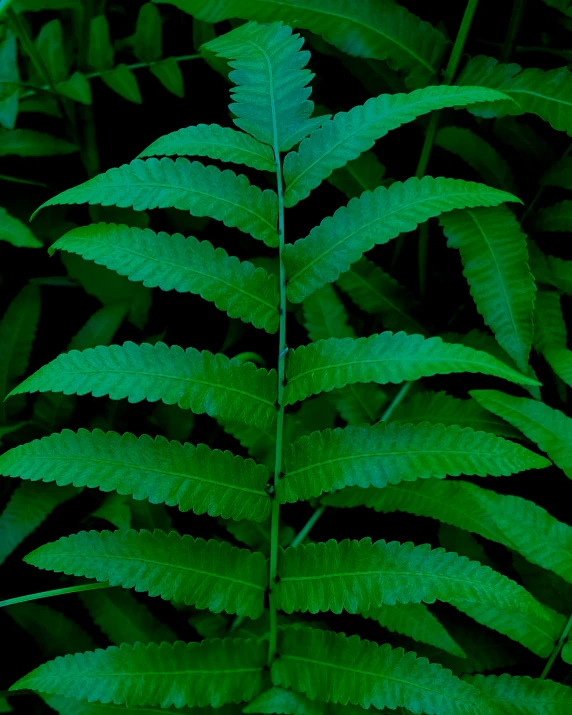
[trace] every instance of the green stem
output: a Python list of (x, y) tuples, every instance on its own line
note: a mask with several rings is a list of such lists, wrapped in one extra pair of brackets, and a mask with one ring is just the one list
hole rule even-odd
[(0, 601), (0, 608), (13, 605), (24, 602), (73, 593), (90, 590), (102, 589), (111, 587), (110, 583), (88, 583), (69, 587), (22, 596)]
[(507, 32), (500, 55), (500, 62), (505, 63), (509, 60), (513, 49), (515, 40), (521, 25), (522, 20), (526, 3), (526, 0), (514, 0), (514, 2)]
[(272, 664), (276, 653), (277, 633), (276, 586), (278, 579), (279, 516), (280, 507), (276, 494), (276, 485), (282, 477), (282, 458), (284, 427), (284, 399), (286, 355), (288, 350), (286, 340), (286, 280), (283, 253), (285, 242), (283, 186), (282, 171), (278, 145), (275, 141), (274, 151), (279, 205), (278, 227), (279, 241), (279, 331), (277, 399), (276, 405), (277, 413), (275, 466), (273, 478), (270, 545), (269, 590), (269, 612), (270, 620), (269, 633), (268, 666)]
[[(133, 70), (151, 67), (161, 63), (165, 58), (149, 62), (143, 62), (126, 65), (127, 69)], [(192, 54), (190, 55), (184, 55), (171, 58), (178, 62), (188, 61), (190, 60), (199, 59), (203, 56), (199, 54)], [(89, 79), (100, 77), (106, 72), (95, 72), (84, 75)]]
[(572, 615), (571, 615), (558, 641), (555, 645), (542, 673), (540, 677), (541, 680), (547, 677), (554, 662), (561, 650), (566, 640), (572, 629)]
[[(442, 84), (449, 86), (452, 82), (460, 61), (471, 24), (478, 4), (478, 0), (468, 0), (459, 30), (450, 56), (444, 72)], [(431, 116), (430, 122), (425, 137), (415, 176), (419, 179), (425, 174), (432, 150), (439, 122), (439, 112), (434, 112)], [(419, 235), (419, 279), (421, 295), (424, 293), (426, 281), (427, 263), (427, 257), (428, 231), (422, 231)]]

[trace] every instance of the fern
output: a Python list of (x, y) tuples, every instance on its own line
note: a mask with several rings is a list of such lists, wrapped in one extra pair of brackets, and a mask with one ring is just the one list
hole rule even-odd
[(127, 588), (134, 587), (151, 595), (195, 605), (199, 608), (209, 608), (215, 612), (225, 611), (255, 618), (262, 613), (266, 574), (264, 557), (260, 554), (237, 549), (224, 542), (196, 540), (187, 535), (181, 537), (173, 531), (168, 535), (158, 529), (154, 532), (129, 530), (113, 532), (83, 532), (43, 546), (27, 556), (26, 561), (40, 568), (93, 578)]
[(471, 684), (493, 702), (498, 704), (506, 712), (510, 714), (515, 713), (526, 715), (547, 715), (558, 712), (564, 712), (572, 706), (572, 691), (568, 688), (554, 682), (526, 677), (511, 677), (505, 674), (500, 676), (491, 675), (487, 676), (480, 675), (470, 676), (464, 676), (463, 680)]
[[(50, 251), (58, 249), (76, 254), (112, 269), (134, 281), (142, 281), (146, 287), (159, 287), (163, 290), (174, 290), (195, 293), (212, 302), (221, 310), (225, 310), (231, 318), (238, 318), (274, 333), (278, 328), (278, 290), (276, 277), (267, 273), (263, 268), (255, 268), (250, 262), (240, 262), (236, 257), (231, 257), (221, 248), (216, 249), (207, 241), (200, 242), (192, 237), (186, 239), (179, 234), (155, 233), (149, 229), (130, 228), (124, 225), (106, 224), (96, 224), (87, 227), (74, 229), (54, 243)], [(161, 245), (161, 254), (157, 255), (157, 244)]]

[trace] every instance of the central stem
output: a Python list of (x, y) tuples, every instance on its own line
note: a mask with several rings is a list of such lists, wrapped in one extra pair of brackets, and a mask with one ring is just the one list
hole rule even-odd
[(279, 509), (279, 503), (276, 497), (276, 486), (282, 475), (282, 456), (284, 425), (284, 403), (283, 399), (285, 383), (285, 369), (287, 348), (286, 339), (286, 280), (283, 259), (283, 253), (285, 241), (284, 224), (284, 208), (282, 170), (278, 146), (275, 144), (274, 149), (277, 183), (277, 190), (279, 206), (278, 223), (279, 245), (279, 328), (277, 399), (276, 403), (277, 413), (275, 465), (271, 494), (272, 498), (270, 548), (269, 587), (269, 634), (268, 667), (272, 664), (276, 652), (277, 636), (276, 586), (278, 578)]

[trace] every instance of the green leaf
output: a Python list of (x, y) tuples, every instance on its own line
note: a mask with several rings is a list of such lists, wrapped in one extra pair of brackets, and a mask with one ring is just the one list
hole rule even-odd
[[(200, 643), (148, 644), (124, 645), (55, 659), (40, 666), (13, 685), (11, 690), (30, 689), (44, 693), (55, 693), (94, 702), (125, 704), (130, 708), (147, 705), (163, 707), (206, 706), (219, 707), (224, 704), (249, 700), (262, 688), (262, 669), (265, 662), (267, 646), (262, 641), (227, 638), (207, 640)], [(141, 672), (145, 672), (145, 679), (141, 679)]]
[(187, 211), (196, 216), (207, 216), (222, 221), (225, 225), (238, 228), (263, 241), (270, 246), (278, 246), (276, 227), (278, 206), (276, 193), (270, 190), (262, 191), (249, 183), (246, 177), (227, 170), (221, 171), (213, 166), (207, 166), (181, 158), (175, 161), (165, 158), (159, 160), (152, 158), (144, 161), (137, 159), (118, 168), (114, 168), (76, 187), (67, 190), (46, 202), (38, 210), (50, 205), (86, 203), (107, 206), (132, 207), (137, 211), (155, 208), (172, 207)]
[(535, 347), (543, 356), (555, 372), (566, 384), (572, 385), (572, 352), (567, 349), (567, 333), (560, 303), (559, 293), (546, 291), (538, 291), (535, 307), (535, 336), (534, 343)]
[(559, 713), (563, 714), (572, 709), (572, 689), (563, 685), (550, 680), (533, 679), (527, 676), (522, 677), (503, 674), (499, 676), (493, 675), (485, 675), (464, 676), (463, 680), (477, 689), (490, 700), (501, 708), (508, 715), (555, 715)]
[(564, 646), (561, 652), (562, 659), (567, 663), (572, 665), (572, 641), (568, 641)]
[(6, 422), (6, 407), (3, 401), (14, 381), (19, 378), (26, 372), (40, 316), (40, 289), (34, 285), (27, 285), (20, 291), (7, 308), (0, 323), (0, 401), (0, 426)]
[(404, 707), (413, 712), (437, 715), (462, 712), (466, 715), (492, 715), (493, 711), (479, 691), (458, 679), (440, 665), (431, 663), (425, 658), (417, 658), (415, 653), (393, 648), (386, 644), (382, 646), (351, 636), (313, 629), (284, 629), (279, 635), (278, 649), (280, 656), (272, 665), (272, 680), (274, 684), (292, 688), (304, 693), (312, 700), (359, 705), (364, 708)]
[(360, 425), (374, 423), (380, 416), (382, 407), (388, 400), (387, 394), (375, 385), (357, 383), (328, 393), (329, 400), (334, 404), (342, 419), (350, 425)]
[(142, 99), (135, 74), (124, 64), (119, 64), (101, 75), (102, 81), (112, 90), (127, 100), (138, 104), (142, 104)]
[(383, 512), (399, 511), (432, 518), (477, 534), (519, 552), (530, 562), (556, 573), (568, 582), (572, 584), (572, 527), (557, 520), (541, 507), (521, 497), (499, 494), (467, 482), (431, 479), (388, 486), (381, 490), (373, 488), (365, 489), (349, 488), (325, 497), (324, 502), (329, 505), (343, 507), (364, 505)]
[(161, 83), (168, 91), (181, 98), (184, 96), (184, 84), (182, 74), (178, 64), (174, 58), (170, 57), (160, 62), (154, 64), (149, 67), (150, 71)]
[(67, 79), (68, 75), (68, 68), (65, 55), (62, 26), (59, 19), (55, 19), (44, 24), (34, 42), (36, 50), (44, 66), (51, 81), (56, 84)]
[(440, 548), (433, 549), (427, 544), (418, 547), (408, 543), (378, 541), (373, 543), (368, 537), (359, 541), (347, 539), (339, 543), (333, 540), (304, 546), (290, 547), (280, 555), (280, 579), (276, 589), (279, 608), (287, 613), (298, 611), (316, 613), (324, 611), (357, 613), (385, 604), (445, 601), (454, 603), (458, 601), (490, 605), (507, 612), (516, 612), (546, 620), (545, 609), (525, 589), (506, 577), (479, 563)]
[(554, 158), (554, 151), (548, 142), (544, 140), (540, 134), (527, 124), (519, 121), (509, 116), (494, 120), (493, 126), (493, 132), (499, 139), (510, 146), (520, 155), (543, 165)]
[(466, 658), (466, 654), (461, 647), (457, 644), (438, 620), (423, 603), (413, 603), (397, 603), (393, 605), (387, 605), (363, 611), (361, 615), (374, 621), (390, 631), (405, 635), (416, 641), (430, 645), (440, 649), (457, 657)]
[(479, 86), (497, 89), (508, 96), (512, 100), (485, 104), (480, 108), (471, 109), (482, 116), (489, 117), (532, 113), (549, 123), (554, 130), (564, 131), (572, 137), (572, 104), (569, 99), (572, 88), (572, 75), (565, 67), (546, 71), (538, 69), (523, 69), (517, 64), (502, 64), (490, 57), (479, 56), (471, 59), (456, 80), (459, 85)]
[[(14, 128), (18, 114), (19, 104), (19, 88), (13, 85), (20, 84), (20, 76), (18, 64), (18, 51), (16, 37), (9, 31), (4, 33), (4, 38), (0, 43), (0, 126), (10, 130)], [(4, 82), (8, 84), (3, 85)]]
[(17, 247), (34, 248), (40, 248), (44, 245), (37, 239), (26, 225), (18, 219), (8, 213), (5, 208), (0, 207), (0, 241), (5, 241)]
[(369, 314), (381, 316), (384, 326), (391, 330), (428, 335), (426, 329), (416, 320), (409, 315), (410, 311), (415, 310), (418, 304), (409, 293), (388, 274), (366, 258), (362, 258), (351, 266), (350, 270), (340, 275), (336, 282), (339, 287), (357, 304), (360, 309)]
[(560, 411), (535, 400), (515, 397), (493, 390), (477, 390), (470, 393), (484, 408), (504, 419), (518, 429), (527, 437), (541, 448), (568, 477), (572, 479), (572, 419)]
[(114, 58), (114, 51), (111, 43), (108, 23), (105, 15), (100, 15), (91, 19), (90, 23), (89, 40), (87, 52), (87, 63), (96, 70), (101, 71), (109, 70), (113, 66)]
[(42, 653), (46, 658), (51, 658), (71, 652), (80, 652), (92, 649), (96, 646), (88, 633), (75, 622), (59, 611), (38, 603), (29, 602), (10, 606), (6, 610), (11, 619), (32, 637), (40, 647)]
[(221, 248), (216, 249), (207, 241), (199, 241), (193, 237), (185, 238), (180, 234), (156, 233), (149, 229), (130, 228), (124, 225), (99, 223), (73, 229), (55, 242), (50, 248), (50, 253), (58, 249), (79, 255), (115, 271), (133, 281), (142, 281), (144, 286), (198, 294), (229, 314), (233, 318), (239, 318), (269, 332), (276, 332), (278, 328), (278, 282), (276, 276), (268, 274), (263, 268), (255, 268), (250, 262), (240, 262), (235, 256), (231, 257)]
[(222, 36), (207, 42), (204, 47), (218, 56), (232, 60), (229, 78), (236, 86), (231, 92), (233, 101), (229, 107), (233, 115), (235, 125), (271, 147), (276, 151), (286, 151), (296, 144), (322, 123), (323, 118), (310, 118), (314, 105), (308, 98), (312, 90), (307, 85), (313, 77), (312, 73), (304, 68), (311, 55), (306, 51), (300, 51), (304, 41), (299, 35), (293, 34), (291, 28), (280, 23), (260, 25), (256, 23), (247, 23)]
[(45, 133), (27, 129), (15, 129), (11, 131), (0, 131), (0, 156), (6, 156), (15, 155), (23, 157), (38, 157), (64, 155), (78, 151), (78, 146), (64, 140)]
[(213, 450), (203, 444), (197, 446), (172, 442), (160, 436), (154, 439), (145, 434), (138, 438), (131, 434), (106, 433), (97, 429), (91, 432), (81, 428), (77, 433), (68, 430), (19, 446), (0, 455), (0, 473), (5, 476), (18, 477), (34, 481), (55, 482), (60, 486), (67, 485), (95, 487), (105, 492), (116, 491), (122, 495), (129, 495), (138, 500), (148, 499), (153, 504), (164, 503), (170, 506), (178, 506), (180, 510), (239, 520), (245, 518), (263, 522), (270, 514), (270, 498), (264, 490), (269, 477), (266, 468), (225, 451)]
[(86, 76), (80, 72), (74, 72), (70, 78), (64, 82), (60, 83), (56, 86), (58, 93), (86, 105), (90, 105), (92, 102), (92, 98), (91, 87)]
[(375, 142), (390, 131), (431, 111), (449, 107), (460, 107), (471, 103), (504, 99), (504, 95), (479, 87), (430, 86), (407, 94), (384, 94), (368, 100), (365, 104), (354, 107), (348, 112), (337, 113), (302, 142), (298, 150), (287, 155), (284, 160), (284, 175), (286, 183), (285, 206), (291, 207), (307, 197), (314, 189), (336, 169), (342, 167), (373, 146)]
[(49, 695), (41, 694), (42, 700), (60, 715), (181, 715), (240, 715), (240, 706), (226, 705), (219, 709), (214, 714), (212, 708), (171, 708), (151, 707), (147, 706), (142, 709), (138, 707), (130, 708), (124, 705), (104, 704), (100, 702), (90, 703), (69, 698), (58, 695)]
[(568, 190), (572, 189), (572, 157), (566, 156), (554, 163), (541, 178), (540, 182), (542, 186), (553, 186), (563, 188)]
[(134, 646), (136, 642), (167, 642), (172, 643), (177, 640), (175, 633), (166, 625), (155, 618), (144, 605), (135, 599), (131, 592), (120, 588), (90, 592), (83, 592), (80, 597), (97, 626), (105, 633), (113, 644), (120, 645), (124, 642)]
[(536, 213), (534, 220), (534, 225), (537, 231), (552, 232), (569, 232), (572, 228), (572, 200), (566, 200), (559, 203), (540, 210)]
[(328, 284), (319, 289), (305, 299), (303, 305), (304, 325), (312, 342), (333, 337), (337, 338), (355, 337), (354, 330), (347, 324), (348, 318), (347, 311), (331, 285)]
[(249, 135), (232, 129), (214, 124), (201, 124), (184, 128), (161, 137), (140, 153), (138, 158), (154, 156), (206, 156), (210, 158), (240, 164), (267, 171), (275, 171), (274, 161), (271, 149), (265, 144), (261, 143)]
[(348, 199), (360, 196), (364, 191), (368, 190), (372, 191), (380, 185), (385, 172), (385, 168), (379, 161), (373, 152), (367, 150), (355, 159), (347, 163), (344, 167), (337, 169), (328, 177), (328, 182), (347, 195)]
[(408, 71), (420, 82), (436, 73), (447, 42), (442, 33), (395, 3), (384, 0), (362, 0), (358, 5), (349, 5), (343, 0), (227, 0), (223, 4), (206, 0), (155, 0), (156, 2), (173, 4), (202, 21), (214, 23), (235, 17), (262, 22), (282, 21), (296, 27), (309, 30), (320, 35), (329, 43), (348, 55), (389, 61), (393, 68)]
[(57, 506), (75, 496), (79, 492), (72, 487), (59, 489), (51, 485), (22, 483), (18, 485), (12, 494), (0, 516), (0, 564), (32, 533), (37, 529)]
[(303, 695), (292, 690), (273, 687), (265, 691), (259, 695), (243, 709), (243, 713), (276, 713), (282, 715), (326, 715), (326, 711), (322, 703), (319, 704), (310, 700)]
[(500, 437), (521, 438), (520, 432), (510, 425), (481, 407), (474, 399), (463, 400), (450, 396), (444, 392), (434, 393), (429, 391), (416, 394), (410, 400), (400, 403), (394, 410), (391, 416), (391, 421), (412, 424), (419, 424), (423, 422), (428, 422), (432, 424), (455, 425), (462, 427), (469, 427), (477, 431), (490, 432)]
[(373, 426), (360, 426), (316, 432), (284, 447), (284, 477), (277, 483), (277, 497), (283, 503), (305, 500), (346, 486), (373, 487), (381, 488), (389, 484), (428, 478), (465, 475), (488, 476), (506, 476), (533, 468), (543, 468), (551, 464), (548, 460), (512, 442), (485, 432), (476, 432), (467, 427), (421, 424), (416, 425), (380, 422)]
[(193, 348), (183, 349), (177, 346), (169, 347), (160, 342), (155, 345), (145, 343), (140, 346), (127, 341), (123, 346), (115, 345), (62, 354), (39, 370), (14, 390), (13, 394), (50, 391), (82, 395), (90, 393), (97, 397), (107, 395), (112, 399), (128, 398), (129, 402), (136, 403), (146, 399), (152, 402), (160, 400), (167, 404), (177, 404), (183, 409), (190, 409), (197, 414), (206, 413), (213, 417), (243, 421), (247, 424), (271, 430), (276, 414), (275, 404), (276, 380), (275, 372), (258, 369), (252, 364), (205, 351), (201, 353)]
[(187, 535), (181, 536), (173, 531), (167, 534), (159, 530), (153, 532), (128, 530), (124, 531), (82, 532), (44, 545), (24, 557), (25, 562), (42, 569), (91, 578), (128, 588), (167, 600), (181, 601), (187, 605), (194, 605), (198, 608), (256, 618), (263, 612), (264, 593), (268, 577), (265, 556), (238, 548), (222, 541), (195, 539)]
[(285, 246), (284, 261), (288, 283), (288, 296), (291, 301), (297, 303), (326, 283), (333, 282), (364, 254), (376, 245), (383, 244), (405, 232), (411, 231), (421, 223), (445, 211), (478, 206), (495, 206), (505, 201), (517, 201), (512, 195), (472, 182), (443, 178), (424, 177), (420, 180), (414, 177), (404, 182), (396, 182), (388, 188), (380, 187), (373, 192), (366, 192), (360, 198), (351, 200), (348, 205), (337, 210), (334, 215), (323, 220), (307, 237)]
[(463, 272), (469, 284), (477, 309), (494, 333), (498, 342), (513, 359), (521, 371), (526, 372), (533, 335), (533, 319), (535, 292), (535, 283), (529, 268), (526, 238), (512, 212), (503, 205), (491, 208), (479, 208), (449, 213), (439, 218), (450, 248), (459, 248), (464, 268)]
[(485, 183), (503, 190), (515, 193), (516, 187), (513, 175), (509, 164), (487, 141), (469, 129), (452, 126), (448, 126), (439, 129), (435, 138), (435, 145), (458, 156), (479, 174)]
[(134, 51), (137, 58), (142, 62), (152, 62), (162, 57), (162, 20), (156, 5), (148, 2), (141, 6), (137, 19), (134, 43)]
[(13, 712), (13, 710), (8, 701), (4, 696), (0, 696), (0, 713), (8, 713)]
[(386, 332), (366, 338), (328, 339), (297, 348), (289, 353), (286, 370), (285, 404), (293, 404), (309, 396), (357, 382), (374, 382), (379, 384), (396, 383), (415, 380), (425, 376), (463, 372), (488, 374), (524, 385), (533, 385), (538, 383), (512, 369), (487, 353), (457, 344), (444, 343), (438, 336), (426, 339), (419, 335)]

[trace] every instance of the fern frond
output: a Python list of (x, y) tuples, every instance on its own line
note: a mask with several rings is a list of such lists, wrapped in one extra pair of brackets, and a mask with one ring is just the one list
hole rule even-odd
[(445, 601), (454, 603), (459, 600), (479, 604), (489, 604), (505, 611), (529, 614), (548, 621), (544, 608), (525, 589), (506, 577), (479, 563), (440, 548), (432, 549), (429, 545), (415, 546), (411, 543), (377, 541), (373, 543), (368, 537), (359, 541), (347, 539), (339, 543), (333, 540), (285, 549), (280, 557), (280, 578), (277, 588), (279, 607), (288, 614), (297, 611), (316, 613), (330, 610), (338, 614), (344, 611), (355, 613), (386, 604)]
[(263, 611), (264, 592), (267, 580), (266, 558), (261, 554), (234, 547), (223, 541), (195, 539), (187, 535), (182, 536), (172, 531), (168, 535), (158, 529), (153, 532), (128, 530), (124, 531), (82, 532), (44, 545), (24, 557), (26, 562), (42, 569), (87, 577), (143, 592), (169, 600), (181, 601), (199, 608), (257, 618)]
[(184, 158), (173, 160), (166, 158), (159, 159), (152, 158), (145, 160), (137, 159), (118, 168), (113, 168), (46, 201), (36, 212), (50, 205), (90, 203), (106, 206), (131, 207), (137, 211), (155, 208), (175, 208), (189, 212), (195, 216), (206, 216), (222, 221), (226, 226), (235, 227), (273, 247), (279, 244), (276, 230), (278, 202), (276, 193), (270, 190), (263, 191), (252, 185), (244, 175), (237, 175), (229, 169), (222, 171), (213, 166), (205, 166), (199, 162), (191, 162)]
[(223, 3), (214, 3), (203, 0), (156, 0), (156, 2), (173, 4), (202, 21), (214, 23), (233, 18), (270, 22), (280, 20), (294, 27), (306, 29), (321, 36), (329, 43), (348, 55), (389, 61), (392, 66), (412, 74), (415, 81), (420, 82), (436, 73), (446, 45), (446, 39), (442, 33), (428, 23), (424, 22), (401, 6), (388, 0), (363, 0), (357, 5), (348, 6), (345, 0), (237, 0)]
[(534, 344), (536, 349), (540, 352), (557, 375), (568, 385), (572, 385), (572, 352), (567, 349), (567, 331), (562, 312), (559, 293), (552, 291), (538, 291), (535, 307), (535, 331)]
[(139, 706), (182, 707), (186, 705), (219, 707), (227, 703), (236, 703), (250, 699), (261, 690), (262, 672), (266, 655), (266, 646), (262, 641), (227, 638), (207, 640), (200, 643), (144, 644), (113, 646), (106, 649), (61, 657), (40, 666), (13, 685), (10, 690), (29, 689), (43, 693), (53, 693), (90, 702), (124, 704), (131, 708)]
[(521, 371), (526, 371), (533, 335), (533, 318), (535, 291), (534, 279), (529, 269), (526, 237), (513, 213), (503, 205), (491, 208), (479, 208), (448, 213), (439, 219), (450, 247), (459, 249), (464, 267), (463, 272), (468, 282), (477, 308), (503, 348), (513, 359)]
[(80, 487), (98, 488), (105, 492), (114, 491), (141, 500), (146, 499), (155, 504), (164, 503), (170, 506), (178, 506), (180, 510), (239, 520), (244, 518), (263, 522), (270, 514), (270, 498), (264, 489), (269, 478), (267, 469), (251, 460), (235, 456), (229, 451), (212, 450), (202, 443), (197, 446), (171, 441), (159, 436), (154, 439), (145, 434), (138, 438), (132, 434), (80, 429), (77, 433), (68, 430), (19, 446), (0, 455), (0, 474), (34, 481), (55, 482), (60, 486), (69, 485)]
[(113, 400), (127, 398), (132, 404), (145, 400), (153, 402), (161, 400), (167, 404), (178, 404), (181, 408), (223, 419), (241, 420), (247, 424), (270, 430), (274, 422), (276, 381), (274, 372), (256, 368), (252, 363), (243, 363), (237, 359), (229, 359), (221, 354), (214, 355), (208, 351), (200, 352), (192, 348), (185, 350), (177, 346), (169, 347), (162, 343), (137, 345), (128, 341), (123, 346), (115, 345), (62, 354), (39, 370), (13, 390), (11, 394), (51, 391), (70, 394), (102, 396), (107, 395)]
[(348, 324), (348, 315), (344, 306), (331, 285), (327, 284), (306, 298), (303, 303), (304, 326), (308, 333), (310, 340), (314, 342), (320, 340), (334, 337), (336, 338), (355, 337), (355, 332)]
[[(78, 700), (58, 695), (41, 694), (41, 698), (46, 704), (60, 715), (214, 715), (211, 708), (166, 708), (150, 706), (130, 708), (124, 705), (104, 704), (100, 702), (90, 703), (83, 700)], [(239, 715), (241, 706), (225, 705), (216, 711), (216, 715)]]
[(280, 655), (271, 666), (273, 684), (292, 688), (307, 695), (312, 700), (359, 705), (364, 708), (404, 707), (415, 713), (470, 715), (492, 715), (493, 710), (479, 691), (460, 680), (441, 666), (400, 648), (394, 650), (387, 644), (382, 646), (351, 636), (313, 629), (286, 629), (279, 633), (278, 651)]
[(199, 241), (193, 237), (185, 238), (180, 234), (156, 233), (149, 229), (132, 228), (125, 225), (99, 223), (73, 229), (56, 241), (49, 249), (51, 254), (57, 249), (76, 254), (113, 270), (132, 281), (142, 281), (144, 286), (199, 294), (203, 299), (214, 302), (217, 308), (227, 312), (230, 318), (239, 318), (271, 333), (278, 329), (278, 279), (261, 268), (256, 268), (250, 263), (229, 255), (221, 248), (215, 248), (207, 241)]
[(496, 704), (508, 715), (554, 715), (568, 712), (572, 710), (572, 689), (563, 685), (550, 680), (533, 679), (527, 676), (511, 676), (507, 674), (486, 676), (480, 674), (469, 676), (463, 676), (463, 680), (477, 689), (490, 700)]
[(314, 74), (304, 68), (310, 58), (309, 52), (301, 50), (304, 40), (289, 27), (278, 23), (260, 25), (254, 22), (250, 22), (206, 43), (204, 47), (219, 56), (228, 59), (233, 70), (229, 75), (230, 81), (237, 85), (230, 91), (233, 101), (229, 107), (234, 116), (233, 120), (236, 126), (250, 134), (258, 140), (273, 147), (274, 151), (288, 151), (324, 121), (324, 117), (310, 118), (314, 105), (309, 99), (311, 88), (307, 86)]
[(477, 102), (502, 100), (505, 96), (495, 91), (477, 87), (430, 86), (407, 94), (384, 94), (369, 99), (365, 104), (354, 107), (348, 112), (340, 112), (303, 140), (297, 151), (290, 152), (284, 159), (284, 177), (286, 182), (285, 205), (291, 207), (308, 197), (312, 191), (335, 170), (355, 159), (362, 153), (372, 148), (375, 142), (390, 131), (427, 113), (447, 107), (461, 107)]
[(393, 605), (386, 605), (361, 612), (361, 615), (374, 621), (391, 632), (402, 634), (416, 641), (430, 645), (460, 658), (466, 658), (467, 654), (463, 650), (453, 639), (444, 627), (424, 603), (411, 603), (397, 603)]
[[(330, 715), (330, 711), (325, 704), (310, 700), (300, 693), (294, 691), (276, 687), (272, 687), (259, 695), (243, 709), (243, 713), (255, 713), (283, 715)], [(349, 715), (354, 715), (350, 711)]]
[(453, 126), (447, 126), (439, 129), (435, 138), (435, 145), (454, 154), (476, 171), (485, 183), (492, 186), (516, 194), (516, 185), (509, 163), (495, 150), (491, 144), (470, 129)]
[(133, 645), (137, 642), (166, 642), (173, 643), (178, 639), (171, 628), (155, 618), (144, 605), (136, 600), (130, 591), (118, 588), (94, 592), (86, 591), (79, 595), (95, 623), (114, 645), (120, 645), (124, 642)]
[(506, 379), (518, 384), (533, 385), (538, 383), (512, 369), (486, 353), (459, 345), (444, 343), (438, 336), (426, 339), (419, 335), (386, 332), (366, 338), (328, 339), (297, 348), (289, 354), (286, 371), (285, 404), (292, 404), (309, 396), (357, 382), (373, 382), (381, 384), (415, 380), (425, 376), (460, 372), (483, 373)]
[(489, 432), (501, 437), (520, 438), (520, 433), (510, 425), (481, 407), (474, 399), (463, 400), (449, 395), (444, 392), (435, 393), (428, 391), (416, 394), (409, 400), (400, 403), (393, 411), (391, 417), (392, 422), (415, 424), (423, 422), (428, 422), (432, 424), (457, 425), (461, 427), (469, 427), (476, 431)]
[(284, 475), (277, 485), (277, 497), (281, 503), (305, 500), (345, 486), (374, 487), (380, 488), (390, 484), (427, 478), (465, 475), (488, 476), (506, 476), (526, 470), (550, 466), (549, 461), (517, 444), (491, 434), (453, 425), (446, 427), (440, 424), (400, 424), (392, 422), (315, 432), (285, 447), (284, 454)]
[(351, 200), (348, 205), (337, 210), (333, 216), (325, 218), (307, 237), (285, 246), (284, 261), (288, 283), (288, 297), (292, 302), (297, 303), (326, 283), (333, 282), (364, 254), (378, 244), (383, 244), (405, 232), (412, 231), (421, 223), (446, 211), (477, 206), (495, 206), (505, 201), (519, 201), (512, 195), (477, 183), (454, 179), (426, 177), (419, 179), (413, 177), (404, 182), (395, 182), (389, 188), (379, 187), (373, 192), (366, 192), (359, 198)]
[(23, 542), (25, 538), (36, 530), (58, 505), (68, 500), (77, 494), (78, 490), (72, 487), (58, 489), (53, 485), (23, 483), (18, 485), (12, 494), (0, 516), (0, 565)]
[(360, 196), (364, 191), (368, 190), (372, 191), (381, 184), (385, 171), (384, 165), (379, 161), (374, 153), (370, 151), (366, 151), (361, 154), (355, 159), (347, 163), (343, 168), (337, 169), (327, 178), (328, 182), (346, 195), (348, 199)]
[(25, 224), (15, 217), (9, 214), (5, 208), (0, 207), (0, 241), (5, 241), (17, 247), (36, 248), (40, 248), (44, 245), (33, 234), (29, 228)]
[(383, 512), (399, 511), (432, 518), (474, 533), (501, 544), (520, 553), (529, 561), (554, 572), (572, 584), (572, 527), (557, 520), (541, 507), (523, 498), (499, 494), (470, 483), (459, 481), (431, 479), (386, 486), (383, 490), (372, 488), (367, 489), (349, 488), (324, 497), (324, 503), (334, 506), (345, 507), (364, 505)]
[(263, 144), (247, 134), (225, 127), (214, 124), (200, 124), (196, 126), (187, 127), (160, 137), (139, 154), (137, 158), (142, 158), (154, 156), (206, 156), (210, 158), (232, 163), (241, 164), (260, 170), (275, 171), (275, 166), (272, 152), (268, 145)]
[(408, 313), (416, 308), (417, 304), (413, 297), (388, 274), (366, 258), (362, 257), (346, 272), (340, 275), (336, 283), (351, 299), (360, 309), (369, 314), (381, 315), (384, 327), (395, 332), (400, 331), (428, 336), (426, 329)]
[(475, 390), (470, 393), (484, 408), (504, 419), (518, 429), (533, 442), (537, 444), (569, 478), (572, 478), (572, 419), (560, 411), (538, 401), (526, 398), (518, 398), (493, 390)]
[(572, 200), (566, 200), (542, 209), (537, 212), (534, 219), (534, 225), (537, 231), (552, 232), (569, 232), (572, 226)]
[(350, 425), (356, 425), (371, 424), (380, 418), (381, 408), (388, 400), (386, 393), (377, 386), (370, 384), (357, 383), (328, 393), (329, 398), (344, 421)]
[(568, 641), (563, 647), (561, 654), (563, 661), (571, 665), (572, 665), (572, 641)]
[(541, 178), (540, 182), (542, 186), (553, 186), (563, 188), (568, 190), (572, 189), (572, 157), (566, 156), (554, 163)]
[(480, 108), (470, 109), (481, 116), (489, 117), (533, 113), (551, 125), (553, 129), (566, 132), (572, 137), (572, 110), (569, 99), (572, 88), (572, 75), (565, 67), (546, 71), (535, 69), (524, 69), (516, 64), (503, 64), (492, 58), (484, 56), (479, 56), (471, 59), (456, 80), (459, 85), (488, 87), (496, 89), (510, 97), (513, 101), (503, 101), (487, 104)]

